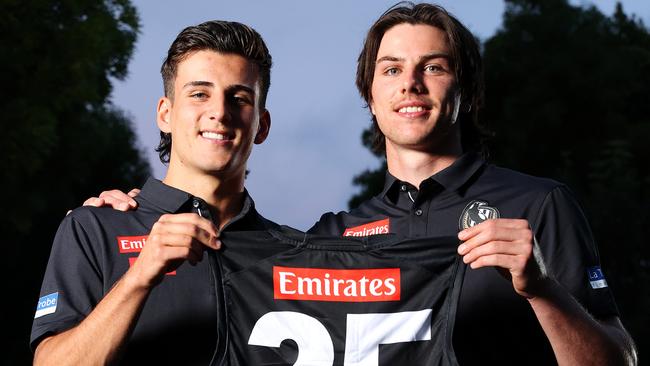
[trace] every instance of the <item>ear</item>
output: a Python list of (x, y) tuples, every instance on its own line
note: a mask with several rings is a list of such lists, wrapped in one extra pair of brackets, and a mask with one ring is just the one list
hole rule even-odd
[(369, 109), (373, 116), (377, 116), (375, 114), (374, 108), (374, 104), (372, 100), (370, 100), (370, 102), (368, 104)]
[(462, 98), (461, 92), (457, 91), (454, 96), (453, 113), (452, 111), (451, 122), (452, 125), (456, 123), (459, 114)]
[(264, 111), (261, 115), (259, 121), (258, 130), (255, 137), (254, 142), (256, 144), (260, 144), (264, 142), (268, 136), (270, 130), (271, 124), (271, 118), (270, 114), (268, 110), (264, 109)]
[(171, 128), (170, 119), (171, 115), (172, 103), (170, 99), (166, 97), (163, 97), (159, 99), (157, 107), (157, 125), (161, 131), (167, 133), (171, 133)]
[(463, 103), (462, 104), (462, 111), (463, 113), (467, 113), (471, 112), (472, 108), (472, 106), (471, 101), (467, 101)]

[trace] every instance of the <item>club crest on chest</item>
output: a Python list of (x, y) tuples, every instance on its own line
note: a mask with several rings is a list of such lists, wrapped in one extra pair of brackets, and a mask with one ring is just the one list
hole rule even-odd
[(497, 208), (489, 206), (488, 202), (479, 200), (473, 200), (465, 206), (459, 219), (459, 229), (462, 230), (477, 225), (486, 220), (499, 218), (500, 214)]

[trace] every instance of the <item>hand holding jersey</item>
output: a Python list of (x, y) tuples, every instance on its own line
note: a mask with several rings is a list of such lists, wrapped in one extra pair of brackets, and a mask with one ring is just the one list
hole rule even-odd
[(499, 271), (507, 278), (511, 280), (515, 291), (520, 295), (529, 299), (535, 297), (540, 289), (549, 278), (540, 252), (536, 245), (533, 233), (527, 220), (498, 218), (487, 220), (477, 225), (465, 229), (458, 233), (458, 237), (463, 243), (458, 248), (458, 253), (463, 256), (463, 261), (473, 269), (489, 266), (494, 266), (506, 271)]
[(175, 270), (186, 260), (193, 265), (202, 260), (205, 248), (219, 249), (218, 230), (212, 222), (194, 213), (181, 213), (179, 214), (165, 214), (154, 224), (148, 238), (147, 242), (137, 259), (126, 274), (138, 284), (144, 288), (152, 288), (162, 281), (164, 274)]

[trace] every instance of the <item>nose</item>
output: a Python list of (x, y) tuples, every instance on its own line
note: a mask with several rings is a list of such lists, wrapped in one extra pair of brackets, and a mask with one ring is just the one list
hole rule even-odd
[(404, 77), (402, 89), (403, 94), (411, 93), (416, 94), (421, 94), (426, 92), (426, 88), (423, 82), (422, 74), (414, 70), (410, 72), (403, 72)]
[(209, 109), (207, 110), (207, 114), (210, 120), (220, 122), (226, 122), (230, 120), (231, 114), (229, 104), (226, 97), (214, 97), (209, 106)]

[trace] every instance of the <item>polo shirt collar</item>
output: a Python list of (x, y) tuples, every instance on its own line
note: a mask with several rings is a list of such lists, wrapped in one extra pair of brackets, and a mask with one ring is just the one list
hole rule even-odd
[[(179, 212), (187, 204), (194, 199), (194, 196), (184, 191), (165, 184), (157, 179), (150, 176), (142, 188), (139, 197), (158, 207), (163, 211), (171, 213)], [(244, 193), (244, 202), (241, 211), (229, 221), (232, 223), (247, 218), (251, 215), (254, 217), (256, 212), (254, 202), (245, 188)], [(203, 200), (197, 197), (201, 202)]]
[[(436, 182), (448, 191), (455, 191), (459, 189), (466, 183), (467, 183), (473, 175), (487, 163), (476, 152), (467, 152), (460, 156), (453, 164), (428, 178)], [(381, 198), (384, 200), (392, 189), (398, 189), (402, 182), (392, 175), (387, 170), (383, 192), (379, 193)]]
[(485, 161), (476, 152), (467, 152), (457, 159), (452, 165), (428, 178), (434, 180), (444, 187), (447, 191), (456, 191), (466, 184), (477, 171), (485, 165)]
[(164, 211), (170, 213), (177, 213), (186, 203), (192, 199), (192, 195), (184, 191), (165, 184), (159, 180), (152, 177), (149, 177), (138, 196), (139, 197), (147, 201)]
[(227, 223), (226, 223), (222, 229), (222, 231), (229, 230), (244, 230), (257, 227), (256, 225), (260, 220), (256, 210), (255, 209), (255, 205), (253, 200), (248, 193), (249, 192), (244, 188), (244, 202), (241, 211), (236, 215)]

